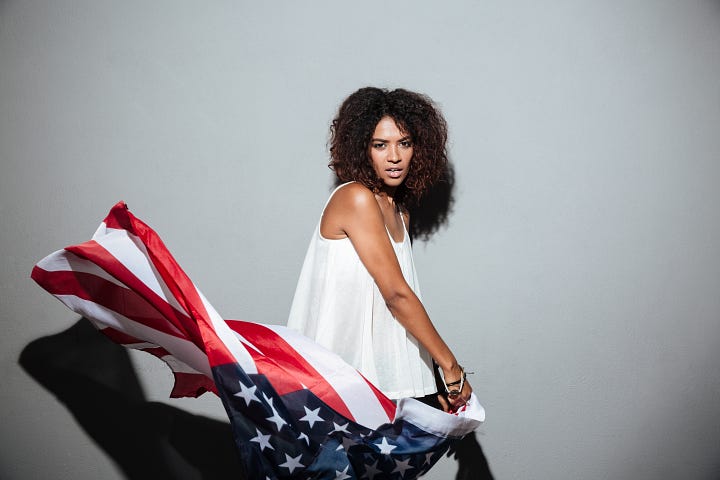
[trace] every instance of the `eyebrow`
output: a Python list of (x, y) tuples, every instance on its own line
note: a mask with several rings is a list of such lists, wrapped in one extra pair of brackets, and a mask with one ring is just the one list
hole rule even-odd
[[(386, 143), (390, 141), (389, 140), (380, 138), (373, 138), (372, 137), (371, 142), (382, 142)], [(406, 141), (407, 140), (411, 140), (411, 136), (410, 135), (406, 135), (398, 140), (398, 142)]]

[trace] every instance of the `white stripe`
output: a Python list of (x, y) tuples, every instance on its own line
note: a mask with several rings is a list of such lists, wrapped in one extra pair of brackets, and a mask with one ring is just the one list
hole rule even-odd
[(182, 361), (177, 359), (174, 355), (165, 355), (160, 358), (167, 363), (173, 371), (179, 373), (196, 374), (203, 375), (203, 373), (196, 370), (192, 368)]
[(212, 375), (207, 357), (204, 352), (189, 340), (169, 335), (130, 319), (97, 303), (82, 299), (74, 295), (54, 295), (72, 310), (85, 317), (93, 319), (102, 324), (139, 339), (147, 341), (163, 348), (178, 359), (180, 359), (193, 369), (202, 373), (212, 379)]
[[(103, 234), (100, 228), (92, 238), (110, 253), (127, 268), (144, 284), (165, 301), (179, 311), (184, 311), (175, 298), (150, 260), (145, 246), (138, 237), (123, 229), (117, 229), (107, 228), (103, 229)], [(172, 328), (176, 328), (170, 324)]]
[(375, 394), (361, 375), (336, 354), (328, 350), (296, 331), (283, 326), (261, 324), (282, 337), (289, 344), (321, 375), (330, 383), (345, 403), (357, 423), (373, 429), (391, 421)]
[(238, 332), (234, 330), (233, 331), (231, 327), (232, 332), (235, 336), (242, 344), (246, 349), (250, 348), (256, 352), (257, 352), (257, 354), (265, 356), (265, 353), (260, 350), (257, 346), (253, 344), (242, 335)]
[(210, 321), (215, 333), (229, 351), (236, 361), (247, 374), (257, 374), (257, 367), (250, 354), (244, 347), (241, 342), (225, 321), (211, 305), (200, 291), (196, 289), (197, 293), (202, 301)]
[(467, 407), (463, 412), (456, 415), (447, 413), (432, 407), (412, 398), (403, 398), (399, 400), (394, 421), (404, 420), (426, 431), (438, 436), (459, 438), (477, 429), (485, 418), (485, 411), (473, 392), (466, 405)]
[(88, 273), (101, 278), (121, 287), (127, 288), (124, 284), (106, 272), (94, 263), (82, 258), (71, 252), (64, 250), (59, 250), (49, 255), (39, 262), (37, 266), (46, 271), (52, 272), (57, 271), (68, 271)]

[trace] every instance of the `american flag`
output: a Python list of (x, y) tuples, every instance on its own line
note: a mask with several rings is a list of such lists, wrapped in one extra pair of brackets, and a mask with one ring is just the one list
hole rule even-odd
[(90, 241), (55, 252), (36, 264), (31, 277), (69, 308), (89, 319), (99, 330), (115, 342), (153, 354), (169, 365), (176, 379), (170, 397), (197, 396), (209, 390), (220, 396), (230, 420), (247, 479), (414, 479), (427, 472), (455, 440), (475, 430), (484, 419), (484, 411), (474, 395), (463, 410), (450, 415), (412, 399), (401, 399), (395, 404), (342, 359), (298, 333), (284, 327), (221, 318), (173, 258), (158, 235), (120, 202), (113, 207)]

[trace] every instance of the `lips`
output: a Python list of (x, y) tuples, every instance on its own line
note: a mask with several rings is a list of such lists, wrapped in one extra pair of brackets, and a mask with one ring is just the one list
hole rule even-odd
[(388, 168), (390, 169), (386, 169), (386, 171), (389, 177), (394, 178), (400, 178), (402, 174), (403, 170), (402, 168)]

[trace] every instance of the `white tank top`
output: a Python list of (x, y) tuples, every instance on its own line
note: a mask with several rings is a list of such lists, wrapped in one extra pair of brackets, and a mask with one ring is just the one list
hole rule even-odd
[[(432, 367), (432, 360), (429, 354), (418, 342), (391, 314), (377, 286), (358, 256), (349, 238), (327, 239), (321, 236), (318, 222), (303, 264), (288, 320), (288, 327), (296, 329), (337, 354), (359, 371), (390, 398), (418, 397), (437, 392)], [(409, 236), (403, 220), (403, 242), (396, 242), (390, 237), (405, 280), (419, 298), (420, 294), (414, 266)]]

